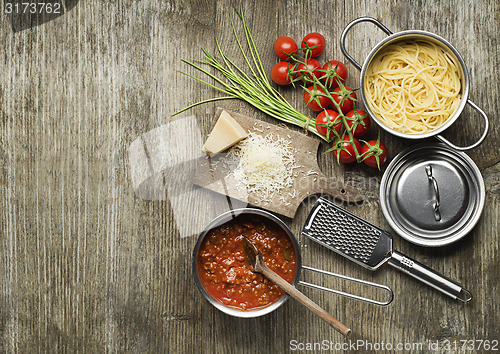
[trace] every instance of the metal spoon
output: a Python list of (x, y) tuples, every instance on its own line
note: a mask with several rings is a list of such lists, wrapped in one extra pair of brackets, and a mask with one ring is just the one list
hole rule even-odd
[(347, 336), (351, 333), (351, 329), (346, 326), (331, 315), (288, 282), (268, 267), (265, 262), (261, 253), (252, 241), (248, 237), (244, 236), (246, 243), (247, 256), (253, 266), (254, 271), (262, 274), (285, 291), (291, 296), (304, 305), (320, 317), (332, 327), (345, 336)]

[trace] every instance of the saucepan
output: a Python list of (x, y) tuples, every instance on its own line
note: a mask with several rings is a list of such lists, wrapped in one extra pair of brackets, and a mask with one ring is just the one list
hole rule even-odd
[[(456, 49), (447, 41), (441, 37), (433, 33), (419, 30), (409, 30), (393, 33), (389, 29), (376, 19), (369, 17), (362, 17), (353, 21), (347, 25), (341, 35), (340, 42), (341, 50), (346, 57), (357, 69), (361, 71), (360, 80), (360, 91), (362, 100), (369, 115), (381, 128), (396, 136), (409, 139), (422, 139), (434, 136), (442, 142), (456, 150), (463, 151), (477, 147), (485, 138), (488, 131), (489, 123), (487, 115), (478, 106), (468, 99), (470, 80), (469, 75), (464, 60)], [(372, 63), (375, 56), (392, 44), (413, 40), (426, 41), (434, 44), (443, 51), (447, 53), (459, 63), (459, 74), (461, 82), (461, 98), (458, 106), (445, 123), (435, 129), (420, 134), (400, 132), (388, 126), (381, 121), (373, 111), (368, 101), (365, 86), (367, 78), (367, 71)], [(362, 66), (347, 52), (345, 45), (346, 34), (357, 24), (362, 22), (370, 22), (374, 24), (389, 36), (377, 44), (369, 53)], [(480, 138), (474, 143), (468, 146), (462, 147), (457, 146), (441, 135), (441, 133), (455, 123), (458, 118), (467, 104), (477, 111), (481, 115), (484, 120), (484, 130)]]
[[(239, 218), (260, 218), (266, 220), (284, 232), (293, 246), (296, 257), (296, 264), (295, 275), (291, 283), (295, 286), (302, 285), (366, 302), (383, 306), (389, 305), (393, 299), (393, 291), (387, 286), (358, 279), (302, 265), (302, 259), (299, 245), (294, 235), (285, 223), (277, 217), (270, 213), (260, 209), (252, 208), (242, 208), (229, 211), (220, 215), (211, 222), (199, 236), (193, 252), (193, 258), (192, 262), (194, 279), (197, 286), (204, 297), (215, 307), (225, 313), (233, 316), (246, 318), (262, 316), (275, 310), (288, 300), (289, 296), (286, 293), (276, 301), (261, 307), (249, 310), (245, 310), (226, 305), (216, 299), (207, 291), (200, 278), (199, 256), (201, 247), (206, 237), (210, 235), (210, 231)], [(301, 270), (311, 271), (377, 288), (387, 292), (387, 300), (383, 301), (375, 300), (333, 289), (305, 282), (300, 280)]]

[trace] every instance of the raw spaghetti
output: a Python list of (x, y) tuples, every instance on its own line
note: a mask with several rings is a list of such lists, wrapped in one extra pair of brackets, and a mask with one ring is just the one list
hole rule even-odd
[(460, 104), (461, 94), (461, 75), (456, 59), (433, 43), (415, 40), (391, 45), (374, 57), (367, 70), (364, 88), (368, 104), (375, 115), (388, 127), (404, 133), (421, 134), (434, 130), (443, 125), (455, 111)]

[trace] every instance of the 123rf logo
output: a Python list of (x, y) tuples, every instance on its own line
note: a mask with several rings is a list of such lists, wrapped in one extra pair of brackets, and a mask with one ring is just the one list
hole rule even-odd
[(62, 16), (76, 6), (79, 0), (42, 0), (38, 1), (18, 0), (4, 0), (3, 11), (9, 18), (13, 31), (17, 32), (37, 26), (53, 20), (58, 17)]

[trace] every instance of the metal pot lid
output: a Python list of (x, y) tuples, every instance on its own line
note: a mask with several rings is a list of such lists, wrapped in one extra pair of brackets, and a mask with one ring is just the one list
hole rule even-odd
[(485, 200), (485, 187), (480, 171), (473, 161), (464, 153), (451, 149), (443, 144), (422, 144), (410, 148), (398, 154), (388, 166), (382, 178), (380, 190), (380, 196), (381, 206), (385, 217), (393, 229), (403, 238), (413, 243), (424, 246), (443, 246), (459, 240), (471, 231), (479, 219), (483, 209)]

